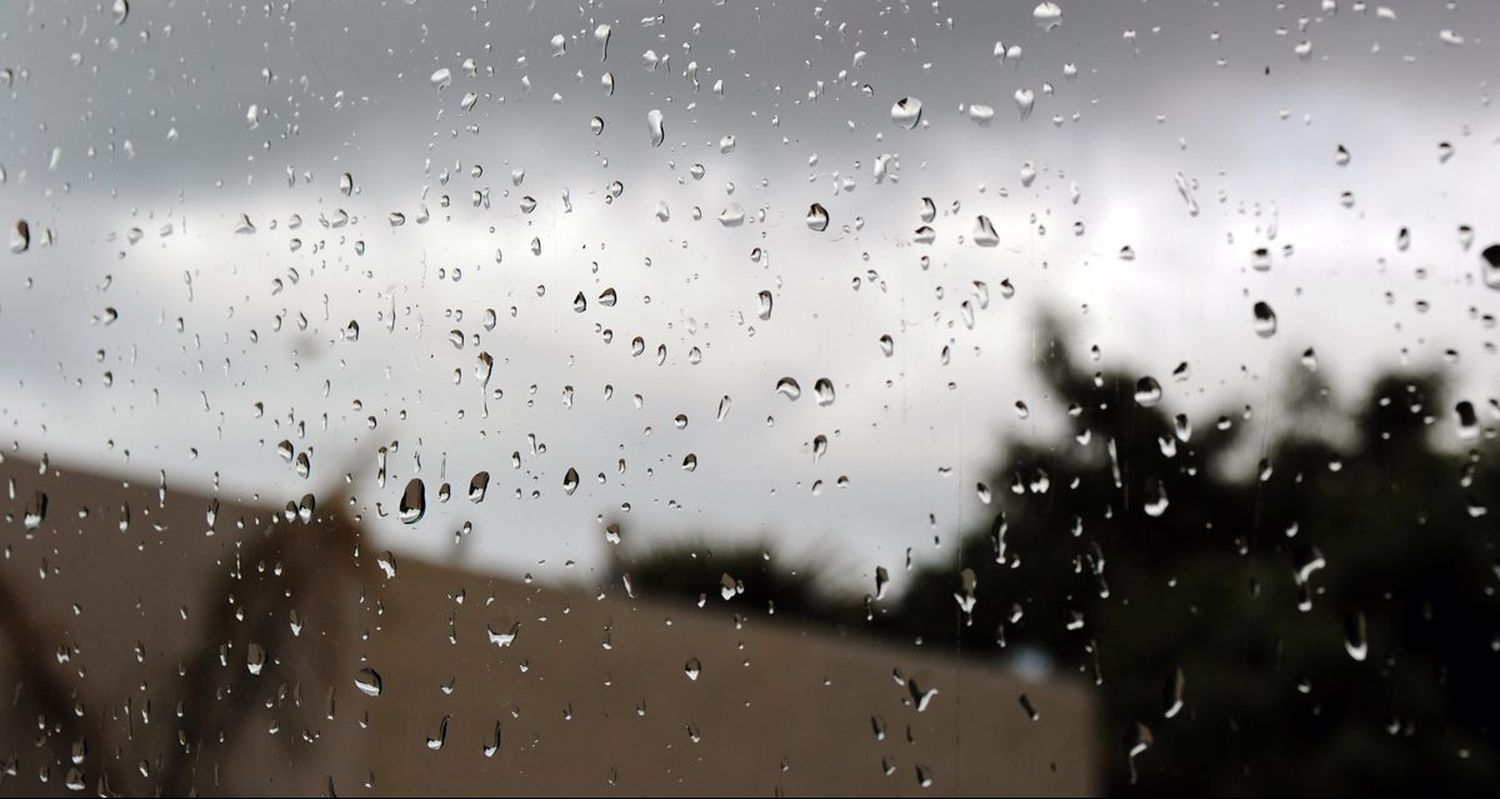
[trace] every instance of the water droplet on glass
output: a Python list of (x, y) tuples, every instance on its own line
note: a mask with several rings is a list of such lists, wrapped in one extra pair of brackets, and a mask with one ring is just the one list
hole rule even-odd
[(31, 236), (29, 223), (23, 219), (16, 222), (11, 235), (9, 246), (11, 252), (17, 254), (26, 252), (30, 246)]
[(1017, 90), (1014, 94), (1014, 99), (1021, 119), (1024, 120), (1029, 117), (1033, 110), (1035, 101), (1035, 95), (1032, 90), (1023, 88)]
[(1149, 408), (1156, 406), (1161, 400), (1163, 394), (1162, 387), (1154, 377), (1146, 376), (1139, 379), (1136, 385), (1134, 396), (1135, 401), (1140, 407)]
[(420, 478), (413, 478), (408, 483), (403, 493), (399, 506), (399, 519), (406, 524), (413, 524), (420, 520), (426, 513), (425, 485)]
[(1061, 21), (1062, 11), (1056, 2), (1041, 2), (1033, 10), (1033, 19), (1042, 29), (1050, 31), (1057, 28)]
[(934, 221), (937, 214), (937, 210), (935, 202), (931, 197), (924, 197), (921, 199), (922, 207), (920, 214), (921, 221), (925, 223), (930, 223)]
[(468, 496), (471, 502), (477, 503), (482, 502), (485, 497), (490, 480), (490, 474), (486, 471), (478, 471), (471, 479)]
[(892, 121), (904, 129), (910, 130), (916, 127), (921, 121), (922, 107), (921, 101), (915, 97), (907, 96), (898, 100), (892, 105), (890, 113)]
[(827, 229), (829, 222), (829, 216), (828, 212), (824, 207), (817, 203), (812, 203), (809, 208), (806, 217), (806, 223), (808, 228), (816, 232), (822, 232)]
[(1362, 611), (1353, 611), (1346, 620), (1346, 629), (1345, 648), (1348, 655), (1355, 661), (1362, 662), (1366, 659), (1368, 652), (1367, 627), (1365, 615)]
[(746, 217), (746, 213), (743, 207), (738, 204), (731, 204), (720, 212), (718, 220), (722, 226), (730, 228), (742, 225)]
[(776, 392), (794, 401), (800, 397), (801, 393), (800, 385), (793, 377), (783, 377), (778, 382), (776, 386)]
[(494, 624), (488, 624), (486, 627), (486, 634), (489, 642), (498, 647), (504, 648), (509, 647), (513, 644), (518, 637), (520, 622), (518, 621), (513, 623), (505, 632), (500, 632), (496, 630)]
[(354, 681), (357, 688), (366, 695), (372, 697), (379, 697), (383, 690), (383, 680), (380, 674), (372, 668), (363, 668), (357, 674)]
[(835, 390), (832, 382), (827, 378), (820, 378), (815, 383), (814, 388), (817, 405), (824, 407), (828, 406), (834, 403), (835, 399)]
[(254, 643), (248, 643), (246, 650), (246, 667), (250, 674), (256, 676), (260, 675), (263, 671), (268, 659), (267, 652), (261, 645)]
[(450, 721), (450, 717), (446, 715), (442, 717), (437, 734), (434, 736), (429, 735), (426, 739), (426, 746), (429, 750), (438, 751), (442, 749), (446, 741)]
[(1144, 724), (1137, 722), (1125, 738), (1124, 744), (1129, 770), (1129, 781), (1131, 785), (1137, 784), (1138, 776), (1136, 765), (1136, 759), (1153, 745), (1153, 737), (1149, 728)]
[(1143, 491), (1143, 501), (1142, 508), (1147, 515), (1153, 517), (1161, 517), (1169, 507), (1169, 499), (1163, 482), (1155, 478), (1150, 478), (1145, 483)]
[(999, 237), (988, 217), (980, 214), (976, 219), (975, 228), (971, 238), (977, 246), (989, 248), (997, 246), (999, 242)]
[(1271, 307), (1263, 301), (1255, 302), (1253, 307), (1254, 323), (1254, 329), (1257, 335), (1263, 338), (1268, 338), (1274, 335), (1277, 329), (1277, 317)]
[(1487, 246), (1481, 253), (1482, 265), (1482, 279), (1486, 286), (1493, 289), (1500, 289), (1500, 243)]
[(652, 108), (651, 111), (646, 111), (646, 128), (651, 134), (651, 147), (661, 147), (661, 142), (666, 141), (666, 121), (658, 108)]
[(1164, 698), (1164, 717), (1169, 719), (1174, 717), (1180, 713), (1184, 705), (1185, 675), (1181, 667), (1175, 667), (1168, 675), (1165, 682), (1163, 694)]

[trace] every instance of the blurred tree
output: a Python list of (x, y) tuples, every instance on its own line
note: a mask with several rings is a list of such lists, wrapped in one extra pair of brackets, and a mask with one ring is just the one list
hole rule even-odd
[(853, 618), (850, 609), (835, 595), (820, 589), (822, 575), (815, 566), (786, 566), (766, 544), (740, 543), (719, 547), (692, 540), (665, 547), (648, 550), (636, 557), (626, 552), (615, 566), (615, 582), (628, 581), (632, 591), (694, 599), (707, 604), (732, 599), (738, 607), (747, 607), (786, 618), (833, 624)]
[[(980, 658), (1038, 657), (1097, 684), (1105, 720), (1105, 782), (1115, 793), (1500, 793), (1500, 598), (1494, 521), (1485, 511), (1500, 500), (1492, 430), (1480, 437), (1472, 408), (1445, 405), (1443, 380), (1434, 375), (1382, 377), (1353, 418), (1339, 412), (1307, 372), (1292, 382), (1282, 434), (1261, 443), (1262, 458), (1252, 478), (1226, 477), (1225, 463), (1242, 454), (1248, 409), (1191, 419), (1162, 410), (1158, 384), (1117, 374), (1080, 372), (1053, 327), (1047, 328), (1051, 347), (1039, 366), (1054, 401), (1068, 412), (1073, 435), (1055, 442), (1008, 441), (989, 482), (993, 521), (964, 533), (954, 561), (914, 568), (901, 596), (877, 602), (870, 623), (860, 602), (817, 589), (814, 571), (784, 568), (762, 548), (738, 547), (714, 555), (705, 547), (681, 547), (636, 558), (629, 568), (636, 588), (716, 600), (725, 572), (744, 584), (745, 598), (780, 615), (842, 624)], [(1454, 413), (1471, 436), (1462, 455), (1435, 446), (1430, 432)], [(1339, 446), (1327, 440), (1335, 421), (1352, 428), (1352, 442)]]
[[(1062, 668), (1077, 669), (1099, 685), (1109, 735), (1106, 781), (1117, 792), (1189, 793), (1336, 793), (1405, 791), (1494, 794), (1500, 786), (1495, 724), (1500, 721), (1500, 608), (1493, 524), (1483, 513), (1500, 491), (1489, 443), (1457, 457), (1431, 445), (1429, 433), (1443, 405), (1441, 380), (1434, 376), (1381, 378), (1354, 423), (1356, 443), (1345, 451), (1306, 431), (1304, 421), (1327, 417), (1322, 391), (1294, 389), (1290, 433), (1267, 443), (1255, 478), (1240, 482), (1222, 475), (1247, 411), (1204, 423), (1155, 408), (1153, 386), (1116, 374), (1079, 374), (1056, 335), (1042, 373), (1077, 428), (1073, 439), (1041, 446), (1012, 442), (994, 475), (995, 521), (964, 536), (957, 566), (918, 569), (900, 603), (878, 620), (883, 628), (978, 655), (1039, 650)], [(962, 610), (967, 582), (973, 609)]]

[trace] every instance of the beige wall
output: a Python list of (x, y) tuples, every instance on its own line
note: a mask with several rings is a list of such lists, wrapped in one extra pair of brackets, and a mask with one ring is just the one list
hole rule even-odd
[[(6, 557), (0, 561), (6, 641), (0, 644), (0, 692), (16, 700), (0, 726), (0, 759), (16, 758), (17, 774), (0, 785), (5, 794), (62, 788), (72, 741), (88, 739), (82, 770), (92, 794), (107, 771), (110, 789), (131, 793), (196, 789), (205, 794), (311, 792), (376, 793), (900, 793), (1088, 793), (1096, 788), (1093, 710), (1087, 688), (1070, 680), (1032, 684), (984, 663), (785, 622), (736, 602), (630, 599), (614, 586), (602, 601), (582, 590), (519, 583), (402, 558), (395, 579), (386, 579), (350, 521), (327, 515), (338, 502), (327, 500), (312, 524), (270, 522), (281, 512), (221, 502), (214, 536), (205, 535), (208, 498), (169, 490), (162, 505), (155, 485), (129, 486), (98, 476), (38, 472), (37, 464), (11, 457), (0, 468), (15, 490), (4, 499)], [(23, 509), (37, 489), (50, 497), (46, 524), (25, 530)], [(367, 665), (382, 674), (384, 693), (370, 698), (356, 689), (354, 676)], [(895, 670), (939, 692), (921, 713)], [(265, 647), (271, 659), (258, 677), (245, 667), (250, 642)], [(508, 648), (490, 643), (486, 628), (506, 632), (518, 621), (520, 633)], [(173, 758), (183, 728), (197, 731), (191, 755)], [(426, 745), (449, 716), (446, 744), (436, 752)], [(1041, 714), (1029, 722), (1017, 699), (1024, 691)], [(493, 758), (483, 754), (498, 721), (502, 738)], [(932, 787), (918, 787), (917, 765), (930, 769)], [(683, 671), (690, 657), (703, 664), (697, 681)], [(120, 532), (120, 507), (129, 504), (132, 524)], [(300, 635), (290, 633), (294, 608), (304, 620)], [(48, 713), (42, 700), (49, 684), (58, 690)], [(871, 717), (882, 719), (886, 739), (876, 740)], [(37, 775), (50, 763), (50, 783), (43, 787)], [(38, 714), (44, 712), (50, 735), (39, 732)]]

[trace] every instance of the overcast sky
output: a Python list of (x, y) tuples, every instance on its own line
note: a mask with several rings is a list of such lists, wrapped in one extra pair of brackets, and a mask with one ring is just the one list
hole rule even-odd
[[(0, 21), (2, 218), (28, 221), (32, 241), (0, 268), (0, 409), (7, 449), (121, 475), (279, 505), (311, 491), (330, 502), (353, 471), (356, 512), (375, 520), (381, 546), (453, 557), (453, 532), (467, 519), (475, 528), (458, 557), (476, 568), (574, 577), (601, 562), (604, 521), (618, 521), (635, 544), (689, 534), (772, 537), (793, 554), (817, 556), (861, 583), (880, 565), (950, 553), (955, 532), (993, 514), (975, 495), (1005, 436), (1046, 435), (1063, 413), (1031, 376), (1041, 315), (1051, 312), (1073, 331), (1075, 352), (1101, 347), (1098, 366), (1161, 379), (1167, 407), (1192, 413), (1247, 403), (1270, 425), (1299, 353), (1315, 347), (1322, 376), (1350, 403), (1373, 371), (1404, 364), (1442, 368), (1479, 407), (1500, 387), (1493, 324), (1500, 292), (1484, 284), (1479, 251), (1500, 238), (1493, 186), (1500, 173), (1500, 120), (1490, 99), (1500, 64), (1488, 41), (1500, 19), (1482, 4), (1061, 2), (1057, 18), (1026, 3), (396, 3), (172, 4), (134, 1), (122, 20), (110, 3), (37, 3)], [(427, 483), (428, 514), (411, 526), (395, 521), (401, 491), (414, 475)], [(1277, 313), (1275, 335), (1257, 336), (1251, 308), (1263, 300)], [(311, 458), (306, 479), (276, 451), (283, 439)], [(483, 504), (465, 498), (477, 470), (493, 475)], [(919, 242), (924, 196), (934, 200), (933, 242)], [(977, 215), (992, 221), (998, 246), (976, 246)], [(915, 126), (892, 110), (905, 97), (921, 103)], [(375, 485), (378, 448), (391, 447), (385, 487)], [(830, 216), (822, 232), (805, 222), (813, 202)], [(803, 388), (795, 402), (775, 390), (784, 376)], [(813, 386), (826, 377), (835, 400), (820, 406)], [(477, 377), (482, 352), (495, 364), (487, 387)], [(1270, 248), (1270, 270), (1251, 268), (1258, 247)], [(574, 494), (562, 490), (569, 467), (582, 477)]]

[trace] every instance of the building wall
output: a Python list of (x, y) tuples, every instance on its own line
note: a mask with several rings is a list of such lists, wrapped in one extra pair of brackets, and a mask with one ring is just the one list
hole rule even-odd
[[(78, 770), (88, 788), (125, 792), (409, 794), (680, 793), (1081, 794), (1095, 790), (1095, 723), (1088, 689), (1070, 680), (1028, 682), (992, 664), (781, 620), (759, 608), (715, 598), (702, 609), (694, 603), (520, 582), (407, 559), (387, 578), (353, 520), (331, 511), (342, 503), (327, 499), (309, 522), (287, 521), (282, 509), (221, 501), (209, 536), (208, 497), (51, 468), (11, 456), (0, 467), (8, 486), (0, 577), (0, 689), (15, 700), (0, 724), (0, 757), (17, 772), (0, 783), (0, 793), (64, 792), (77, 740), (88, 742)], [(47, 516), (36, 529), (27, 529), (24, 510), (38, 490), (47, 494)], [(380, 673), (382, 692), (368, 697), (355, 683), (365, 667)], [(251, 674), (252, 643), (267, 653), (258, 674)], [(1039, 715), (1032, 721), (1018, 700), (1024, 692)], [(515, 628), (515, 639), (503, 647), (490, 639)], [(696, 680), (686, 674), (690, 658), (702, 665)], [(920, 712), (915, 697), (936, 690)]]

